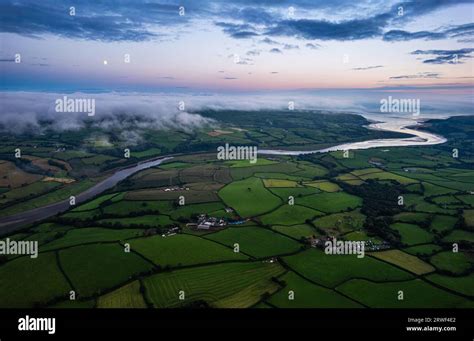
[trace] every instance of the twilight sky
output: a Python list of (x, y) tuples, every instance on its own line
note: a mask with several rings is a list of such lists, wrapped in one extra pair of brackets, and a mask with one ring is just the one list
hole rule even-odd
[[(244, 0), (222, 1), (209, 0), (89, 1), (13, 1), (3, 0), (0, 5), (0, 90), (53, 91), (119, 90), (127, 91), (222, 91), (287, 90), (329, 88), (367, 88), (409, 86), (442, 88), (446, 91), (472, 91), (474, 43), (474, 1), (426, 0), (413, 1), (375, 0), (334, 0), (330, 1), (310, 0)], [(21, 63), (14, 63), (14, 57), (21, 53)], [(130, 57), (130, 64), (123, 61), (127, 53)], [(72, 5), (76, 15), (70, 15)]]

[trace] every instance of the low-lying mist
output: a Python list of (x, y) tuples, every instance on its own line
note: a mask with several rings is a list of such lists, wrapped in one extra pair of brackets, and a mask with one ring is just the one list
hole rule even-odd
[[(88, 127), (94, 127), (123, 134), (131, 138), (138, 138), (142, 129), (176, 129), (189, 131), (208, 126), (218, 126), (218, 122), (199, 114), (204, 109), (220, 110), (230, 109), (254, 111), (266, 109), (271, 110), (288, 110), (289, 105), (293, 105), (295, 110), (312, 110), (317, 109), (338, 112), (349, 112), (380, 116), (379, 108), (380, 100), (389, 96), (401, 98), (421, 98), (420, 118), (435, 117), (446, 117), (450, 115), (472, 113), (472, 103), (463, 96), (444, 96), (402, 92), (350, 90), (313, 90), (315, 91), (261, 93), (253, 94), (177, 94), (161, 93), (82, 93), (78, 92), (70, 94), (38, 92), (0, 92), (0, 131), (17, 134), (28, 133), (41, 133), (47, 130), (59, 131), (78, 130)], [(88, 112), (56, 112), (56, 101), (64, 98), (65, 95), (69, 99), (94, 100), (95, 108), (94, 116), (88, 116)]]

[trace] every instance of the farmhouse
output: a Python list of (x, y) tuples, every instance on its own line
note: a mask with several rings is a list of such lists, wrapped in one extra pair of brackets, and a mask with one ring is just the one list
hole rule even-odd
[(213, 217), (209, 217), (205, 214), (201, 214), (198, 218), (197, 229), (204, 230), (208, 230), (212, 228), (219, 227), (223, 227), (227, 225), (227, 223), (224, 219), (220, 218)]
[(199, 229), (204, 230), (208, 230), (212, 227), (212, 223), (208, 222), (204, 222), (197, 225), (198, 230)]
[(166, 237), (175, 235), (181, 231), (179, 230), (181, 230), (179, 226), (175, 226), (166, 230), (162, 235), (162, 237)]

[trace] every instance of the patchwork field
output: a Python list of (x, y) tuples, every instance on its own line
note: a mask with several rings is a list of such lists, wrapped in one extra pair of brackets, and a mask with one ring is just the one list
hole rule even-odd
[(235, 253), (232, 248), (228, 248), (224, 246), (202, 238), (194, 236), (181, 234), (168, 237), (156, 236), (138, 239), (130, 241), (131, 248), (138, 253), (149, 259), (154, 263), (162, 267), (166, 267), (181, 266), (232, 260), (241, 260), (249, 258), (241, 253)]
[(311, 220), (317, 217), (322, 215), (324, 213), (303, 206), (297, 205), (283, 205), (274, 211), (265, 215), (261, 216), (262, 223), (271, 225), (275, 224), (288, 225), (299, 224), (303, 223), (307, 220)]
[(390, 308), (431, 308), (438, 307), (449, 308), (474, 307), (473, 302), (467, 301), (463, 298), (437, 288), (421, 280), (414, 280), (401, 282), (383, 283), (375, 283), (361, 279), (353, 279), (338, 287), (337, 290), (354, 299), (372, 308), (379, 308), (383, 307)]
[(355, 196), (341, 192), (342, 193), (322, 193), (304, 197), (300, 198), (295, 202), (301, 205), (306, 206), (316, 210), (328, 213), (333, 213), (343, 211), (351, 210), (361, 205), (362, 202), (361, 199)]
[(279, 278), (286, 284), (284, 289), (273, 295), (268, 302), (277, 307), (282, 308), (357, 308), (362, 306), (359, 304), (341, 295), (334, 291), (311, 283), (292, 272), (290, 272)]
[[(328, 255), (321, 251), (312, 249), (293, 256), (284, 257), (285, 263), (294, 271), (315, 282), (328, 287), (333, 287), (353, 277), (364, 278), (380, 282), (394, 280), (406, 280), (412, 278), (412, 275), (391, 265), (382, 262), (369, 257), (358, 258), (354, 255), (338, 255), (336, 256)], [(334, 269), (344, 269), (344, 271), (338, 271)]]
[[(155, 307), (168, 308), (180, 306), (201, 300), (215, 307), (239, 308), (249, 307), (260, 301), (263, 294), (275, 292), (278, 288), (277, 284), (271, 281), (272, 277), (282, 274), (284, 270), (280, 265), (257, 262), (243, 263), (225, 264), (180, 270), (156, 275), (147, 278), (144, 282), (148, 298)], [(179, 300), (181, 290), (184, 294), (185, 300)]]
[(146, 304), (142, 295), (140, 292), (140, 284), (138, 281), (134, 281), (112, 292), (99, 297), (98, 299), (97, 306), (99, 308), (146, 308)]
[(243, 217), (249, 217), (258, 215), (275, 209), (281, 202), (281, 200), (270, 192), (265, 188), (261, 179), (257, 178), (247, 178), (249, 179), (234, 182), (226, 186), (219, 191), (219, 195), (226, 204), (234, 209)]
[[(356, 308), (369, 307), (392, 308), (473, 308), (474, 240), (474, 172), (474, 154), (465, 148), (458, 159), (451, 157), (452, 149), (473, 141), (465, 118), (432, 121), (426, 129), (448, 128), (439, 133), (449, 139), (446, 144), (432, 146), (352, 150), (348, 159), (341, 151), (294, 156), (259, 157), (255, 164), (242, 160), (217, 160), (215, 153), (215, 144), (254, 142), (261, 148), (293, 149), (330, 147), (328, 142), (387, 137), (384, 133), (361, 128), (368, 122), (358, 116), (314, 113), (290, 119), (287, 114), (252, 113), (241, 119), (234, 113), (202, 113), (218, 120), (229, 120), (219, 129), (214, 127), (193, 133), (145, 130), (147, 145), (137, 143), (128, 161), (120, 157), (125, 147), (120, 136), (82, 130), (55, 137), (52, 145), (49, 131), (33, 144), (14, 136), (6, 136), (4, 140), (19, 145), (28, 157), (15, 161), (8, 152), (11, 146), (0, 146), (0, 218), (60, 201), (84, 191), (119, 169), (167, 153), (175, 157), (160, 165), (136, 173), (88, 201), (59, 214), (0, 237), (18, 241), (38, 241), (40, 254), (37, 259), (14, 255), (0, 255), (0, 307), (79, 308), (173, 308), (177, 307), (268, 308)], [(341, 241), (366, 241), (365, 256), (325, 254), (324, 241), (335, 237)], [(257, 116), (273, 122), (257, 128), (252, 125)], [(76, 290), (79, 300), (68, 300), (70, 290)], [(323, 115), (325, 120), (315, 120), (313, 115)], [(125, 244), (130, 245), (130, 252), (125, 252)]]
[(63, 297), (67, 296), (71, 288), (60, 270), (56, 261), (56, 255), (51, 252), (40, 255), (36, 260), (29, 257), (23, 257), (15, 259), (0, 267), (0, 307), (3, 308), (15, 307), (20, 308), (32, 307), (38, 305), (43, 305), (52, 300), (58, 297)]
[(414, 256), (410, 255), (399, 250), (390, 250), (388, 251), (376, 252), (369, 254), (376, 258), (387, 262), (395, 265), (413, 273), (420, 275), (432, 272), (436, 269), (429, 264), (422, 261), (418, 258)]
[(135, 254), (125, 252), (123, 247), (118, 244), (97, 244), (93, 245), (78, 246), (62, 250), (59, 253), (60, 262), (65, 273), (73, 284), (79, 295), (86, 297), (101, 293), (105, 289), (115, 287), (127, 281), (132, 275), (150, 270), (152, 265)]
[(233, 248), (235, 243), (239, 244), (240, 251), (257, 258), (262, 258), (277, 255), (295, 252), (301, 248), (301, 244), (279, 234), (272, 232), (271, 230), (260, 227), (239, 227), (237, 228), (229, 228), (223, 231), (211, 234), (205, 237), (207, 238), (229, 246)]

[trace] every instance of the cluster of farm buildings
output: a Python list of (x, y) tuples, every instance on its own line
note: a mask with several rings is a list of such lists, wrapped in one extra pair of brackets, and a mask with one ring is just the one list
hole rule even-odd
[[(307, 242), (314, 248), (323, 248), (325, 247), (325, 243), (329, 241), (329, 242), (336, 238), (335, 236), (323, 236), (318, 238), (312, 237), (308, 237)], [(366, 251), (378, 251), (388, 249), (391, 247), (390, 244), (385, 241), (379, 243), (375, 243), (371, 240), (366, 240), (365, 243), (365, 247)]]

